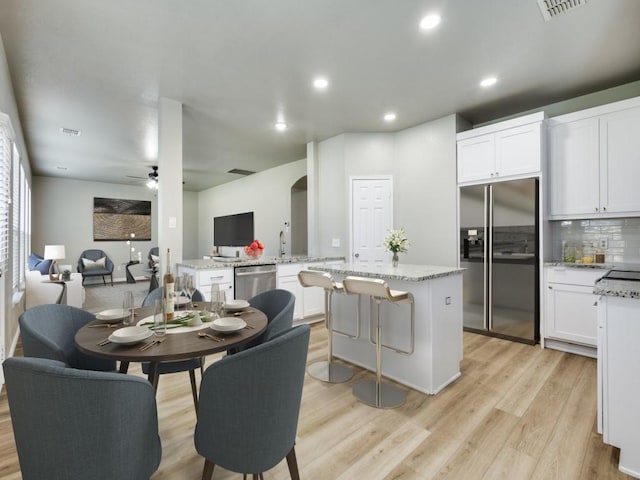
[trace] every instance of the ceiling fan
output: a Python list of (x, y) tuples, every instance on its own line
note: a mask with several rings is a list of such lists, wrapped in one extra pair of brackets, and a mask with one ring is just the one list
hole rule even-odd
[(158, 179), (159, 175), (158, 170), (158, 166), (151, 166), (153, 172), (149, 172), (147, 177), (143, 177), (128, 175), (126, 176), (129, 178), (144, 180), (146, 180), (146, 184), (148, 188), (153, 189), (158, 189)]

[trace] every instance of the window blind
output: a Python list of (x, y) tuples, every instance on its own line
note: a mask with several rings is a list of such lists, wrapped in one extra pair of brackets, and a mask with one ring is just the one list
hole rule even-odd
[(10, 193), (10, 174), (11, 160), (12, 132), (8, 116), (0, 113), (0, 271), (6, 272), (8, 263), (9, 245), (9, 211), (11, 202)]

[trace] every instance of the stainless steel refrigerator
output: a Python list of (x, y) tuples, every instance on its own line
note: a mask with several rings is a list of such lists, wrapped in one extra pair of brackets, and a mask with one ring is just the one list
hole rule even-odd
[(460, 187), (460, 266), (466, 269), (463, 275), (463, 325), (465, 330), (532, 344), (539, 342), (539, 267), (538, 256), (539, 234), (538, 222), (539, 192), (538, 178), (525, 179), (464, 187)]

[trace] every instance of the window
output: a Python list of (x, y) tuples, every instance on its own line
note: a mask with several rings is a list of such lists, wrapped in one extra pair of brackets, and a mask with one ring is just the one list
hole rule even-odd
[(12, 132), (8, 116), (0, 113), (0, 271), (6, 272), (8, 263), (9, 245), (9, 211), (11, 202), (10, 193), (10, 176), (12, 137)]

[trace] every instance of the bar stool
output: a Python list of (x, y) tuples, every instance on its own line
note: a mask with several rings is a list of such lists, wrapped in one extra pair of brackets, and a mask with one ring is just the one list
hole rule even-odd
[[(353, 395), (361, 402), (377, 408), (397, 408), (406, 402), (406, 394), (392, 383), (382, 382), (382, 347), (392, 350), (399, 354), (408, 355), (413, 354), (415, 343), (415, 320), (414, 297), (410, 292), (391, 290), (383, 279), (355, 277), (349, 276), (343, 280), (345, 292), (351, 294), (366, 295), (370, 297), (370, 303), (375, 300), (376, 308), (375, 340), (371, 338), (371, 333), (374, 329), (372, 322), (372, 309), (370, 309), (370, 342), (376, 345), (376, 381), (365, 379), (354, 384), (352, 390)], [(408, 351), (384, 345), (381, 336), (380, 307), (383, 300), (395, 304), (402, 302), (410, 304), (411, 312), (410, 347)], [(360, 302), (358, 302), (358, 311), (360, 308)]]
[(356, 335), (352, 336), (344, 332), (334, 330), (332, 324), (332, 316), (331, 301), (333, 292), (344, 292), (342, 285), (335, 282), (330, 274), (326, 272), (302, 270), (298, 274), (299, 283), (304, 287), (319, 287), (324, 289), (325, 295), (325, 326), (328, 332), (328, 360), (314, 363), (308, 366), (307, 371), (310, 376), (322, 381), (332, 383), (340, 383), (345, 382), (351, 379), (353, 375), (352, 369), (344, 365), (333, 362), (332, 345), (332, 334), (335, 332), (349, 337), (354, 339), (359, 337), (359, 324)]

